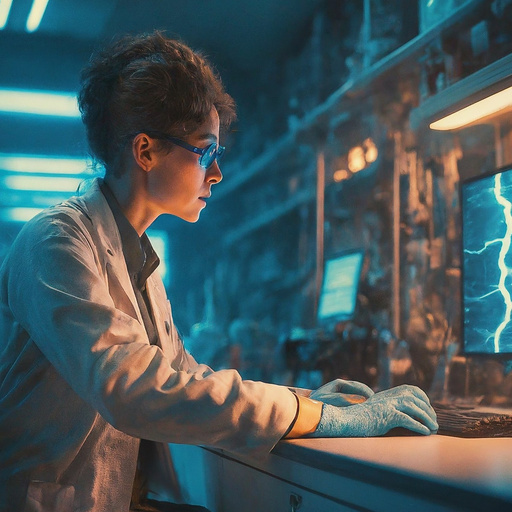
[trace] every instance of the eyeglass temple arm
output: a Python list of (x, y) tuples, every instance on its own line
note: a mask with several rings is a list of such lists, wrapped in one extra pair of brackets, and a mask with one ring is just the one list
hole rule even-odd
[(197, 154), (202, 155), (205, 153), (205, 148), (199, 148), (189, 144), (186, 142), (181, 140), (174, 137), (166, 137), (169, 141), (175, 143), (175, 144), (191, 151)]

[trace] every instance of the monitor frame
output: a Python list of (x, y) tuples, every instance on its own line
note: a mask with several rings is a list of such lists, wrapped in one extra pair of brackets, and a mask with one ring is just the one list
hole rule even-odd
[(463, 223), (464, 221), (463, 211), (464, 203), (464, 187), (474, 182), (489, 178), (497, 174), (507, 172), (512, 172), (512, 162), (511, 164), (496, 168), (460, 181), (459, 184), (460, 224), (461, 231), (460, 246), (460, 337), (461, 335), (460, 345), (461, 355), (470, 358), (474, 356), (481, 358), (488, 358), (496, 360), (508, 360), (512, 359), (512, 345), (509, 352), (489, 352), (472, 350), (468, 351), (466, 346), (465, 331), (464, 285), (464, 236), (465, 232)]
[[(365, 261), (366, 253), (365, 249), (357, 248), (334, 253), (327, 258), (324, 258), (323, 265), (323, 269), (322, 282), (317, 302), (317, 307), (316, 322), (318, 326), (323, 327), (333, 326), (339, 323), (344, 322), (352, 321), (356, 315), (358, 310), (358, 303), (357, 299), (361, 283), (361, 279)], [(337, 314), (322, 318), (319, 317), (321, 301), (326, 280), (326, 268), (329, 261), (335, 260), (353, 254), (361, 254), (361, 261), (357, 272), (358, 276), (357, 283), (355, 287), (355, 304), (352, 313), (345, 318), (341, 318), (341, 315)]]

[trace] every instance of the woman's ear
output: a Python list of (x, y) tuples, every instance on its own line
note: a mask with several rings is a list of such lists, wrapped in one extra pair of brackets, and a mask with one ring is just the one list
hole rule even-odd
[(144, 171), (149, 172), (155, 164), (156, 160), (156, 141), (144, 133), (139, 133), (134, 139), (132, 143), (132, 155), (137, 165)]

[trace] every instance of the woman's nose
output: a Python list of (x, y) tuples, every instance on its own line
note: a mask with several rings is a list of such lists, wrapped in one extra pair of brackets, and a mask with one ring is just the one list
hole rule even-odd
[(222, 180), (223, 176), (217, 161), (214, 161), (214, 162), (207, 171), (207, 182), (210, 183), (214, 184), (218, 183)]

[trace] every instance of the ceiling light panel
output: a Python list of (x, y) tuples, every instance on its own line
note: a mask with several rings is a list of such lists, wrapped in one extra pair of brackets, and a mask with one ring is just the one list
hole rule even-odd
[(33, 0), (32, 6), (28, 16), (26, 26), (26, 30), (30, 33), (36, 31), (39, 27), (47, 7), (48, 1), (50, 0)]
[(36, 156), (5, 154), (0, 153), (0, 170), (19, 173), (50, 174), (81, 175), (86, 173), (91, 162), (85, 159), (75, 158)]
[(60, 177), (36, 176), (16, 176), (10, 175), (3, 178), (2, 183), (4, 188), (13, 190), (56, 192), (67, 192), (72, 193), (76, 191), (82, 179), (78, 178)]
[(79, 118), (80, 114), (77, 103), (76, 94), (72, 93), (60, 93), (45, 91), (25, 90), (0, 88), (0, 112), (18, 113), (51, 116), (67, 117), (72, 118)]
[(0, 30), (4, 29), (7, 24), (7, 23), (11, 9), (12, 3), (13, 0), (0, 0)]
[(0, 219), (6, 222), (26, 222), (42, 211), (42, 208), (26, 207), (14, 207), (12, 208), (4, 208), (0, 209)]

